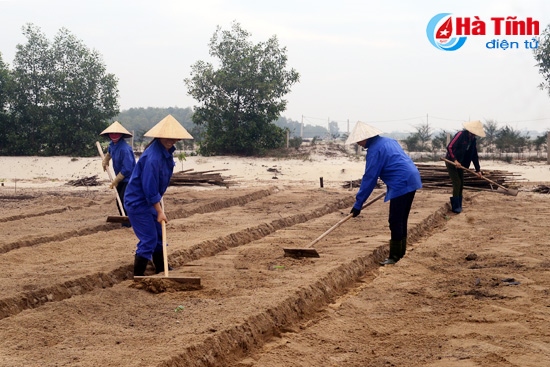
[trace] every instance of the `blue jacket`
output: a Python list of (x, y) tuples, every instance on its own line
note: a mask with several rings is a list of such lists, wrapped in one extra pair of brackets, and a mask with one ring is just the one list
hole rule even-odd
[(136, 162), (132, 148), (129, 146), (125, 140), (121, 138), (116, 145), (112, 140), (108, 147), (108, 152), (112, 159), (113, 168), (116, 176), (120, 172), (124, 177), (123, 182), (128, 182), (135, 166)]
[(124, 198), (125, 206), (136, 211), (150, 209), (150, 207), (159, 202), (164, 194), (168, 186), (174, 170), (175, 162), (173, 157), (174, 147), (167, 151), (162, 145), (158, 139), (155, 139), (151, 145), (146, 149), (139, 159), (129, 181)]
[(387, 201), (421, 188), (422, 186), (420, 174), (415, 164), (406, 154), (396, 140), (386, 137), (376, 136), (367, 140), (366, 146), (367, 150), (365, 172), (363, 176), (360, 188), (356, 196), (356, 202), (353, 207), (357, 209), (361, 209), (365, 201), (369, 197), (377, 183), (378, 177), (387, 185), (387, 192), (384, 200)]

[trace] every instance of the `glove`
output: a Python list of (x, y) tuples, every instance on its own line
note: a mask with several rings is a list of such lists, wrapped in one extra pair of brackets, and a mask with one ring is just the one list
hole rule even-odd
[(117, 186), (125, 177), (122, 173), (118, 173), (117, 175), (110, 185), (110, 188), (113, 189), (117, 187)]
[(109, 166), (109, 162), (111, 158), (111, 156), (107, 151), (107, 153), (104, 157), (102, 161), (102, 166), (104, 170), (105, 171), (106, 171), (108, 166)]
[(353, 207), (350, 212), (350, 214), (353, 214), (353, 217), (357, 217), (360, 214), (361, 210), (362, 209), (357, 209)]

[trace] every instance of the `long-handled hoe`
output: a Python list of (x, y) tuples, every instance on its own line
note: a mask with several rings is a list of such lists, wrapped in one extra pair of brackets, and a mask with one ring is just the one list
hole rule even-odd
[[(304, 248), (283, 248), (286, 257), (292, 257), (296, 258), (305, 257), (310, 257), (319, 258), (320, 256), (318, 252), (312, 247), (314, 245), (342, 224), (354, 216), (350, 214), (344, 218), (330, 228), (306, 247)], [(380, 194), (368, 202), (363, 205), (362, 209), (364, 209), (372, 204), (376, 201), (383, 197), (386, 193), (385, 192)]]
[(200, 286), (202, 280), (198, 277), (169, 276), (168, 258), (167, 253), (166, 228), (166, 222), (162, 220), (162, 241), (163, 255), (164, 271), (163, 275), (159, 274), (150, 276), (134, 276), (135, 281), (143, 280), (160, 281), (166, 280), (173, 281), (178, 283), (182, 283), (193, 286)]

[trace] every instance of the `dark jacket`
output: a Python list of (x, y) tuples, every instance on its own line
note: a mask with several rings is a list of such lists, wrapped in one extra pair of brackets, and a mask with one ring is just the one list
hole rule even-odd
[(475, 135), (470, 133), (466, 130), (462, 130), (457, 133), (450, 142), (447, 147), (446, 159), (453, 161), (457, 160), (463, 167), (468, 168), (473, 161), (476, 173), (480, 171), (480, 167), (476, 143), (476, 139)]

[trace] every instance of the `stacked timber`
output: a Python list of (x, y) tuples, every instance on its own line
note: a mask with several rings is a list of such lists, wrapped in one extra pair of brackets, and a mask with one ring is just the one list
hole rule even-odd
[[(361, 177), (360, 179), (353, 180), (344, 182), (342, 185), (343, 188), (349, 188), (347, 189), (355, 188), (359, 188), (361, 185), (362, 181)], [(382, 188), (385, 186), (383, 182), (384, 181), (378, 180), (376, 186), (375, 184), (375, 188)]]
[(93, 176), (91, 176), (69, 181), (68, 180), (67, 185), (76, 186), (99, 186), (100, 184), (97, 174)]
[[(442, 165), (416, 164), (421, 176), (422, 183), (424, 188), (452, 187), (452, 185), (446, 166)], [(488, 179), (505, 187), (509, 187), (518, 182), (512, 178), (517, 175), (509, 171), (498, 170), (490, 170), (482, 169), (483, 176)], [(468, 171), (464, 171), (464, 188), (483, 189), (496, 189), (496, 187), (492, 187), (491, 183), (486, 180), (480, 178), (476, 175)]]
[(192, 172), (192, 168), (191, 170), (181, 171), (173, 174), (169, 185), (180, 186), (189, 186), (212, 185), (223, 186), (227, 187), (236, 184), (236, 182), (230, 181), (223, 177), (219, 172), (228, 170), (226, 169), (203, 171)]
[[(423, 188), (427, 189), (434, 188), (443, 188), (452, 187), (452, 185), (446, 166), (433, 164), (416, 164), (421, 176)], [(518, 182), (512, 178), (517, 174), (506, 171), (499, 170), (482, 170), (483, 176), (505, 187), (515, 186)], [(491, 187), (491, 183), (478, 177), (469, 171), (464, 171), (464, 186), (468, 189), (493, 190), (497, 187)], [(354, 188), (359, 187), (361, 183), (361, 179), (343, 182), (342, 188)], [(377, 187), (381, 187), (379, 180)]]

